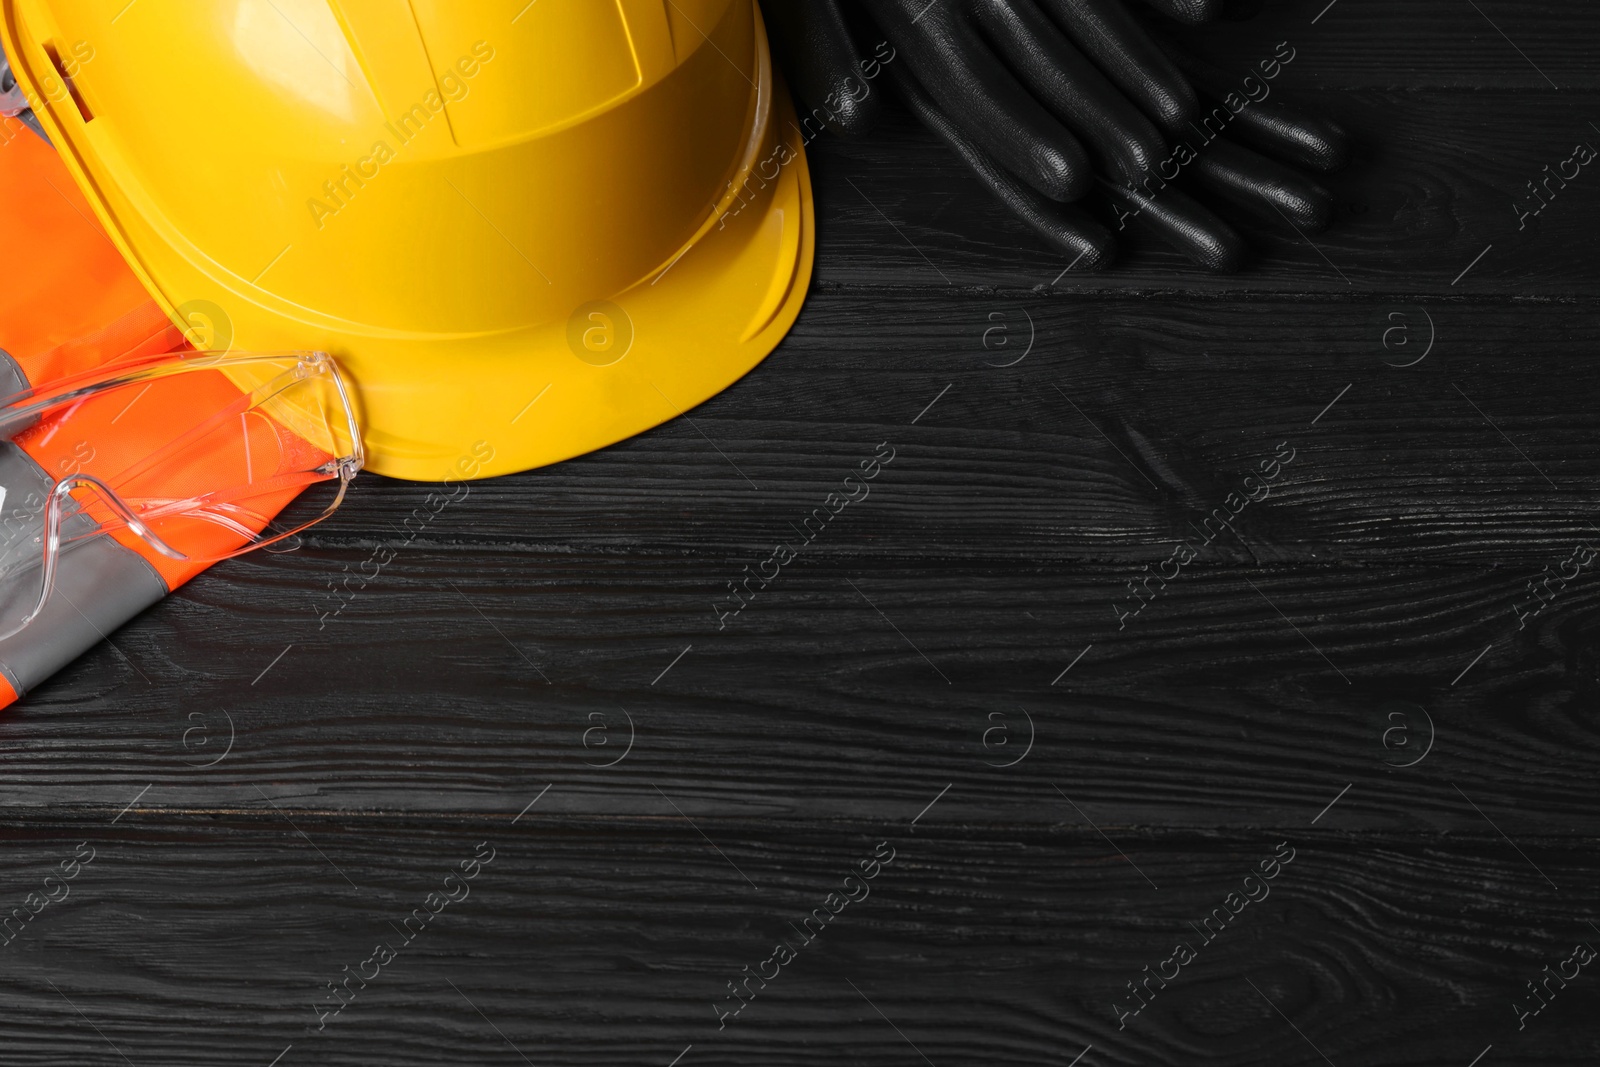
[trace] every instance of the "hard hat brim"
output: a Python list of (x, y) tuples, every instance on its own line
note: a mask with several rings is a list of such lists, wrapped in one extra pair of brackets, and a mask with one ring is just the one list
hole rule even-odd
[[(707, 233), (652, 276), (605, 300), (577, 309), (569, 321), (507, 339), (498, 358), (481, 355), (474, 361), (493, 386), (463, 385), (447, 358), (437, 363), (438, 375), (429, 388), (392, 391), (363, 384), (359, 366), (353, 372), (364, 401), (369, 470), (413, 480), (486, 477), (556, 463), (629, 438), (682, 415), (735, 383), (772, 352), (796, 320), (808, 289), (814, 258), (815, 224), (811, 185), (802, 139), (785, 92), (774, 101), (773, 134), (791, 155), (754, 203), (725, 211)], [(470, 409), (455, 431), (446, 434), (438, 409), (466, 403)], [(584, 343), (588, 332), (611, 334), (597, 351)], [(407, 427), (429, 427), (426, 438), (396, 431)]]

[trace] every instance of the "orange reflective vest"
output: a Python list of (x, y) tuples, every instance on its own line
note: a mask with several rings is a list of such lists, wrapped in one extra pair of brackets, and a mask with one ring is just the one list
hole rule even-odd
[[(114, 247), (53, 149), (17, 118), (0, 120), (0, 260), (10, 266), (0, 290), (0, 399), (27, 392), (30, 387), (126, 358), (186, 349), (185, 338), (151, 299)], [(54, 589), (40, 614), (23, 630), (0, 642), (0, 707), (9, 704), (138, 613), (204, 569), (208, 563), (167, 559), (123, 527), (75, 541), (62, 555)], [(240, 393), (221, 373), (200, 373), (162, 381), (150, 400), (118, 410), (90, 400), (0, 443), (0, 486), (14, 503), (48, 491), (60, 477), (80, 473), (110, 477), (170, 436), (172, 421), (217, 408)], [(219, 449), (202, 459), (223, 468), (237, 459)], [(0, 525), (7, 519), (0, 503)]]

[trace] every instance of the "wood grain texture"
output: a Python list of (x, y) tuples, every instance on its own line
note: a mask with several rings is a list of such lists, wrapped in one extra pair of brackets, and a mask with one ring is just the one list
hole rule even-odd
[[(1496, 567), (1209, 566), (1187, 572), (1121, 630), (1113, 606), (1128, 603), (1133, 566), (798, 562), (723, 631), (711, 607), (717, 581), (740, 561), (536, 559), (515, 552), (459, 546), (417, 550), (321, 633), (293, 576), (265, 561), (197, 598), (170, 598), (138, 628), (76, 664), (11, 717), (3, 805), (90, 804), (110, 818), (147, 785), (149, 806), (258, 807), (263, 789), (306, 811), (475, 811), (512, 783), (531, 791), (558, 779), (610, 812), (654, 811), (657, 781), (690, 773), (713, 810), (776, 817), (918, 807), (948, 782), (958, 786), (942, 805), (976, 822), (1055, 818), (1013, 802), (1065, 781), (1104, 817), (1129, 826), (1254, 828), (1308, 818), (1352, 782), (1342, 806), (1349, 827), (1471, 831), (1487, 825), (1459, 789), (1509, 833), (1592, 834), (1600, 585), (1576, 583), (1522, 631), (1510, 607), (1522, 589)], [(1396, 768), (1430, 751), (1409, 773)]]
[(412, 532), (405, 520), (431, 490), (381, 478), (357, 483), (350, 506), (314, 531), (310, 546), (491, 544), (536, 555), (769, 552), (886, 440), (898, 451), (865, 498), (807, 547), (807, 558), (898, 560), (936, 558), (1002, 561), (1161, 560), (1286, 440), (1297, 453), (1270, 496), (1239, 514), (1237, 537), (1212, 550), (1221, 561), (1503, 562), (1536, 573), (1600, 526), (1592, 494), (1600, 482), (1600, 417), (1590, 405), (1552, 398), (1552, 380), (1577, 397), (1600, 391), (1600, 308), (1593, 303), (1382, 298), (1352, 302), (1270, 296), (1224, 301), (1013, 293), (939, 295), (852, 289), (814, 292), (797, 330), (756, 372), (696, 410), (693, 426), (677, 422), (556, 468), (472, 485), (469, 496)]
[(1245, 70), (1255, 59), (1271, 54), (1277, 41), (1288, 40), (1313, 62), (1294, 62), (1283, 77), (1326, 88), (1447, 88), (1473, 92), (1489, 88), (1525, 90), (1537, 94), (1600, 87), (1600, 75), (1592, 60), (1593, 11), (1558, 0), (1475, 0), (1470, 4), (1444, 0), (1335, 0), (1268, 0), (1268, 13), (1254, 19), (1181, 29), (1182, 39), (1218, 65)]
[[(731, 1064), (964, 1062), (1065, 1063), (1092, 1044), (1095, 1063), (1301, 1063), (1466, 1063), (1490, 1042), (1509, 1063), (1569, 1064), (1594, 1055), (1597, 1038), (1584, 1021), (1585, 975), (1519, 1033), (1512, 1006), (1522, 982), (1593, 934), (1584, 921), (1594, 869), (1589, 843), (1528, 841), (1557, 892), (1497, 838), (1475, 834), (1392, 838), (1296, 824), (1250, 835), (1157, 833), (1103, 825), (1113, 845), (1070, 811), (1051, 825), (967, 824), (938, 807), (911, 829), (911, 815), (736, 819), (691, 810), (694, 827), (663, 802), (654, 818), (573, 814), (557, 787), (513, 827), (524, 793), (507, 794), (496, 812), (427, 821), (297, 815), (293, 818), (133, 812), (120, 822), (42, 818), (11, 826), (5, 891), (15, 897), (52, 869), (62, 842), (90, 842), (96, 859), (5, 951), (0, 1032), (10, 1062), (23, 1063), (284, 1063), (670, 1063)], [(894, 851), (865, 896), (804, 941), (793, 931), (883, 841)], [(465, 895), (403, 941), (401, 923), (483, 841), (495, 851)], [(1120, 1031), (1114, 1002), (1183, 940), (1198, 958)], [(1294, 858), (1207, 944), (1194, 928), (1286, 841)], [(797, 955), (723, 1030), (717, 1024), (729, 981), (768, 958), (786, 936)], [(320, 1031), (316, 1006), (331, 1003), (326, 983), (360, 967), (380, 941), (403, 950)], [(1067, 806), (1039, 795), (1012, 804)]]
[[(1263, 235), (1251, 273), (1211, 279), (1139, 240), (1112, 274), (1081, 277), (1000, 210), (942, 147), (902, 115), (869, 143), (815, 142), (818, 272), (800, 322), (772, 358), (691, 415), (589, 457), (489, 483), (421, 522), (426, 487), (363, 475), (347, 505), (292, 553), (219, 564), (9, 710), (0, 731), (0, 921), (85, 841), (96, 859), (0, 953), (0, 1064), (165, 1064), (938, 1065), (1567, 1065), (1596, 1059), (1587, 971), (1519, 1030), (1527, 983), (1596, 929), (1600, 577), (1585, 569), (1519, 628), (1533, 581), (1597, 530), (1600, 186), (1577, 180), (1520, 234), (1511, 202), (1600, 117), (1600, 10), (1548, 0), (1282, 0), (1267, 21), (1198, 35), (1219, 65), (1245, 67), (1285, 37), (1300, 50), (1277, 87), (1349, 125), (1362, 147), (1335, 187), (1340, 223), (1325, 236)], [(885, 840), (897, 859), (721, 1031), (729, 989)], [(323, 1031), (314, 1007), (486, 840), (497, 858)], [(1121, 1030), (1115, 1005), (1285, 840), (1297, 858)], [(1156, 570), (1282, 441), (1296, 459), (1135, 616), (1129, 583)], [(765, 561), (885, 441), (896, 458), (731, 620), (727, 584)]]

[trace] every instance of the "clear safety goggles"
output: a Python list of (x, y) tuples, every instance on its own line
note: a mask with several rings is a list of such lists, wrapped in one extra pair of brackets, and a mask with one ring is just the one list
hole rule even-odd
[(326, 518), (338, 507), (364, 459), (350, 394), (333, 359), (322, 353), (240, 354), (185, 352), (127, 361), (45, 384), (0, 402), (0, 605), (0, 640), (19, 632), (38, 614), (52, 591), (61, 560), (77, 543), (107, 533), (157, 566), (208, 563), (273, 545)]

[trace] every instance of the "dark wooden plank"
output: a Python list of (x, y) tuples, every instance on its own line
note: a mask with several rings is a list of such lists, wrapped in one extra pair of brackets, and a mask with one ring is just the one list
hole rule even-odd
[(927, 294), (852, 290), (815, 292), (794, 334), (758, 370), (681, 421), (555, 468), (472, 485), (465, 502), (408, 520), (430, 488), (363, 477), (345, 509), (315, 532), (314, 546), (486, 543), (547, 553), (676, 555), (737, 549), (762, 559), (888, 440), (897, 457), (805, 552), (829, 559), (1162, 560), (1287, 440), (1296, 454), (1270, 495), (1239, 512), (1236, 538), (1212, 550), (1222, 559), (1501, 562), (1536, 574), (1600, 525), (1589, 491), (1600, 482), (1600, 416), (1588, 398), (1600, 392), (1600, 307), (1591, 301), (1205, 299), (1153, 300), (1119, 295)]
[(1571, 295), (1593, 296), (1600, 288), (1600, 270), (1589, 239), (1600, 226), (1600, 177), (1593, 163), (1523, 226), (1515, 205), (1534, 204), (1525, 185), (1568, 158), (1579, 141), (1600, 146), (1600, 134), (1588, 124), (1600, 105), (1594, 91), (1409, 91), (1366, 89), (1297, 93), (1297, 102), (1337, 119), (1356, 137), (1360, 146), (1352, 166), (1325, 179), (1339, 201), (1334, 228), (1308, 239), (1283, 228), (1249, 226), (1257, 258), (1240, 276), (1208, 276), (1146, 234), (1131, 235), (1126, 254), (1109, 273), (1059, 275), (1070, 262), (1006, 212), (945, 147), (901, 113), (871, 140), (854, 143), (819, 137), (810, 147), (821, 209), (817, 277), (821, 283), (934, 287), (1054, 288), (1072, 292), (1128, 288), (1232, 295), (1261, 292)]
[(1448, 0), (1269, 0), (1265, 13), (1253, 19), (1177, 30), (1178, 37), (1222, 68), (1246, 73), (1262, 57), (1271, 56), (1278, 41), (1290, 41), (1299, 54), (1282, 77), (1288, 85), (1308, 84), (1326, 88), (1511, 88), (1538, 91), (1600, 88), (1600, 74), (1593, 61), (1597, 32), (1593, 11), (1584, 5), (1552, 0), (1473, 0), (1476, 6)]
[[(1120, 630), (1138, 566), (798, 561), (722, 631), (711, 605), (743, 559), (538, 557), (511, 550), (456, 546), (415, 550), (322, 631), (306, 607), (305, 576), (268, 560), (245, 560), (155, 609), (8, 714), (2, 805), (95, 804), (110, 816), (149, 786), (145, 802), (162, 806), (248, 806), (268, 789), (306, 807), (342, 811), (477, 811), (510, 786), (531, 791), (557, 780), (621, 811), (655, 800), (655, 784), (672, 776), (728, 812), (819, 817), (919, 806), (947, 783), (955, 787), (942, 805), (963, 821), (1051, 821), (1053, 813), (1017, 802), (1062, 782), (1107, 819), (1134, 826), (1257, 827), (1308, 819), (1347, 785), (1342, 825), (1391, 832), (1422, 826), (1471, 833), (1485, 824), (1459, 788), (1509, 832), (1592, 837), (1600, 826), (1594, 778), (1600, 583), (1576, 582), (1520, 632), (1511, 606), (1527, 597), (1517, 577), (1491, 565), (1442, 567), (1193, 565)], [(301, 566), (329, 568), (351, 554), (310, 555)]]
[[(1043, 805), (1067, 811), (1048, 827), (962, 822), (941, 805), (910, 827), (915, 808), (891, 817), (736, 818), (711, 814), (665, 779), (695, 827), (659, 796), (647, 818), (597, 815), (595, 799), (553, 789), (515, 826), (511, 819), (533, 794), (510, 790), (474, 817), (413, 822), (263, 810), (182, 816), (134, 810), (117, 823), (42, 815), (6, 826), (6, 902), (19, 904), (82, 841), (96, 858), (6, 949), (0, 1034), (10, 1062), (33, 1064), (359, 1063), (608, 1064), (854, 1064), (1067, 1063), (1093, 1044), (1086, 1062), (1287, 1064), (1466, 1063), (1492, 1042), (1498, 1062), (1568, 1065), (1594, 1056), (1585, 975), (1519, 1033), (1512, 1006), (1529, 980), (1596, 936), (1582, 918), (1596, 869), (1586, 843), (1522, 840), (1556, 890), (1494, 834), (1356, 836), (1302, 819), (1260, 834), (1199, 836), (1105, 826), (1111, 845), (1052, 794), (1012, 800), (1012, 809)], [(716, 1010), (746, 965), (757, 969), (785, 936), (800, 947), (793, 960), (721, 1031)], [(1121, 1031), (1114, 1003), (1185, 940), (1197, 957)], [(792, 930), (867, 859), (893, 849), (892, 860), (806, 945)], [(405, 944), (401, 924), (484, 841), (495, 858)], [(1207, 944), (1194, 927), (1267, 860), (1292, 854), (1256, 892)], [(320, 1032), (317, 1010), (347, 966), (371, 980)], [(363, 967), (380, 941), (403, 948), (384, 968)]]

